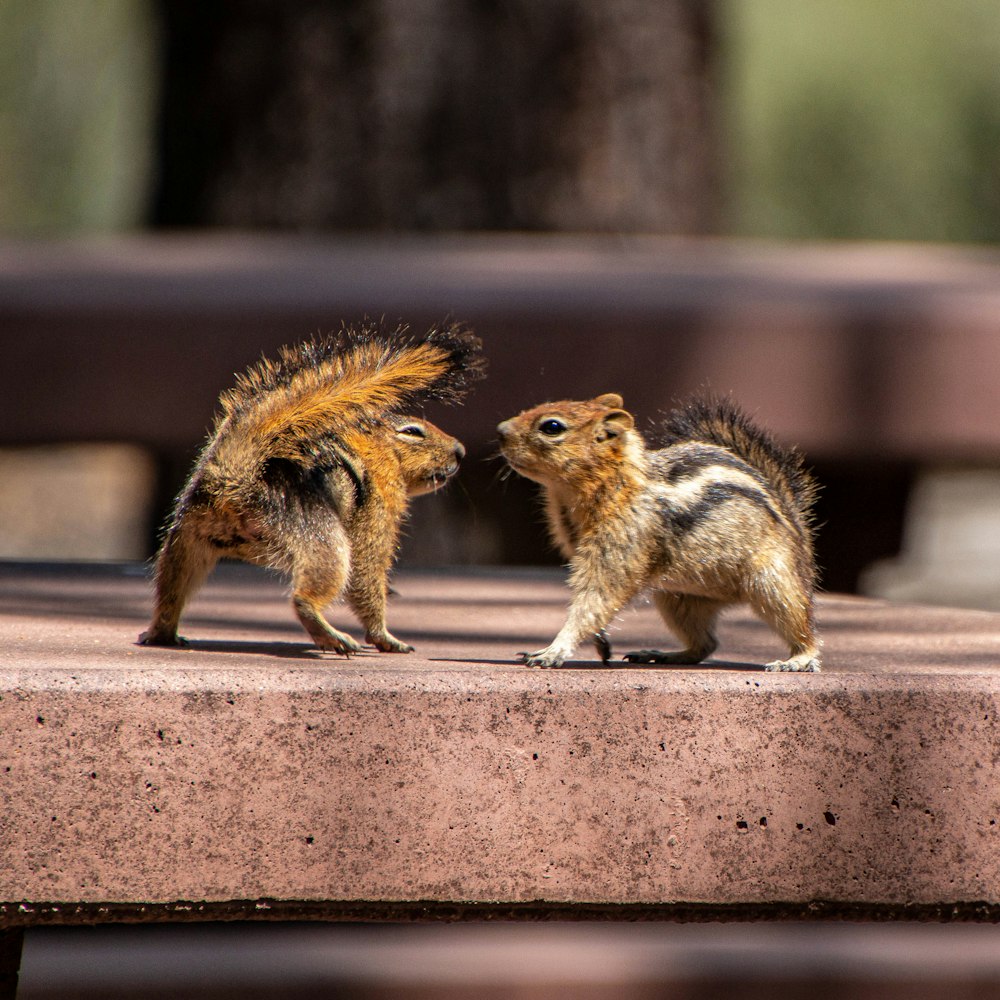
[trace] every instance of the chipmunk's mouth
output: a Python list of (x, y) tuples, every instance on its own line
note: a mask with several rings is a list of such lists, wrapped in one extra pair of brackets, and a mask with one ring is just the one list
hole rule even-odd
[(504, 455), (505, 460), (512, 470), (523, 477), (537, 481), (539, 474), (531, 464), (525, 462), (514, 460), (508, 456)]
[(423, 480), (423, 487), (419, 492), (424, 493), (435, 492), (446, 484), (455, 474), (459, 468), (459, 464), (456, 462), (443, 469), (428, 474)]
[(516, 472), (521, 473), (528, 466), (512, 457), (508, 452), (501, 447), (500, 454), (510, 467)]

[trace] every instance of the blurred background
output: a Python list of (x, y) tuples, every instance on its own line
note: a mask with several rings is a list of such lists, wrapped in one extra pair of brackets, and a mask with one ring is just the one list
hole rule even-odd
[[(0, 400), (0, 558), (146, 559), (233, 374), (280, 345), (372, 315), (420, 329), (451, 316), (477, 328), (491, 360), (491, 376), (460, 409), (430, 414), (470, 446), (462, 477), (444, 495), (415, 502), (402, 563), (553, 563), (532, 484), (499, 476), (492, 433), (496, 422), (540, 400), (620, 391), (643, 427), (684, 395), (705, 388), (733, 396), (783, 440), (801, 446), (822, 484), (818, 549), (826, 589), (1000, 609), (1000, 5), (991, 0), (915, 4), (898, 0), (258, 0), (4, 0), (0, 5), (0, 318), (5, 384)], [(997, 981), (989, 937), (976, 937), (976, 962), (958, 967), (957, 937), (900, 938), (880, 927), (836, 933), (813, 924), (808, 930), (717, 933), (703, 927), (574, 938), (563, 956), (565, 928), (546, 929), (542, 978), (520, 975), (528, 942), (511, 936), (482, 965), (452, 973), (458, 951), (429, 952), (432, 970), (407, 995), (488, 995), (661, 996), (711, 996), (720, 982), (751, 995), (815, 995), (818, 982), (843, 996), (983, 995)], [(362, 934), (250, 938), (246, 928), (214, 930), (216, 937), (78, 930), (29, 932), (22, 981), (24, 996), (110, 996), (115, 973), (123, 995), (196, 995), (197, 969), (207, 977), (204, 995), (254, 995), (236, 967), (259, 979), (260, 995), (284, 995), (259, 966), (274, 962), (290, 995), (398, 995), (416, 960)]]
[(1000, 8), (987, 0), (933, 4), (753, 0), (550, 0), (248, 0), (238, 3), (150, 0), (6, 0), (0, 7), (0, 323), (9, 389), (0, 402), (0, 557), (146, 559), (232, 375), (280, 345), (372, 315), (422, 328), (452, 316), (483, 335), (493, 375), (461, 411), (430, 414), (470, 446), (462, 479), (443, 496), (415, 503), (402, 563), (554, 563), (531, 484), (499, 478), (491, 432), (497, 421), (541, 400), (620, 391), (644, 427), (684, 395), (705, 388), (732, 395), (781, 438), (802, 448), (823, 484), (818, 547), (825, 589), (1000, 608), (1000, 424), (997, 404), (1000, 199)]

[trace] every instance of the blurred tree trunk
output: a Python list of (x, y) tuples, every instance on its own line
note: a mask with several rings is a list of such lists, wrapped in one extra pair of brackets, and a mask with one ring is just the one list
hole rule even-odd
[(198, 224), (316, 229), (535, 229), (699, 233), (711, 230), (717, 205), (711, 85), (712, 5), (710, 0), (251, 0), (159, 0), (165, 51), (160, 143), (160, 181), (153, 221), (166, 225)]

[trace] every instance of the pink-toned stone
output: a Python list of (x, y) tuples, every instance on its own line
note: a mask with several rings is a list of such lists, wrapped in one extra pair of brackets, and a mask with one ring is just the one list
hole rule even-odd
[[(545, 642), (560, 625), (567, 593), (559, 577), (540, 572), (401, 573), (389, 625), (419, 649), (409, 657), (371, 653), (348, 660), (311, 654), (279, 583), (256, 573), (223, 569), (193, 604), (181, 630), (193, 641), (186, 651), (133, 646), (149, 612), (148, 588), (138, 569), (0, 567), (3, 644), (0, 660), (0, 901), (112, 902), (245, 899), (628, 903), (788, 903), (820, 899), (870, 904), (1000, 903), (1000, 615), (826, 597), (818, 615), (826, 640), (824, 674), (766, 675), (759, 666), (782, 651), (767, 629), (738, 612), (725, 624), (719, 657), (698, 668), (600, 667), (589, 648), (566, 668), (542, 672), (518, 666), (512, 654)], [(654, 612), (645, 607), (625, 612), (612, 633), (616, 652), (666, 642)], [(335, 624), (358, 632), (348, 613), (334, 608)]]

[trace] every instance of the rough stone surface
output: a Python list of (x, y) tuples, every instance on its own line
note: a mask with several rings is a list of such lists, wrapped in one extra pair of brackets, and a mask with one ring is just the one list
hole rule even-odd
[[(191, 606), (183, 628), (192, 645), (179, 651), (134, 646), (149, 611), (149, 591), (141, 566), (54, 566), (0, 565), (0, 854), (0, 902), (95, 903), (254, 900), (522, 903), (775, 905), (823, 900), (883, 906), (1000, 903), (1000, 668), (1000, 615), (825, 597), (819, 615), (826, 642), (824, 674), (767, 675), (760, 665), (781, 651), (767, 629), (740, 612), (726, 620), (719, 656), (698, 668), (599, 666), (589, 648), (562, 670), (538, 671), (516, 665), (512, 654), (547, 642), (561, 622), (566, 595), (561, 577), (541, 571), (400, 574), (389, 627), (419, 648), (408, 657), (371, 653), (349, 659), (313, 655), (294, 621), (281, 582), (239, 567), (224, 567)], [(665, 642), (653, 610), (641, 606), (623, 613), (612, 635), (616, 652)], [(334, 608), (334, 624), (359, 631), (345, 609)]]

